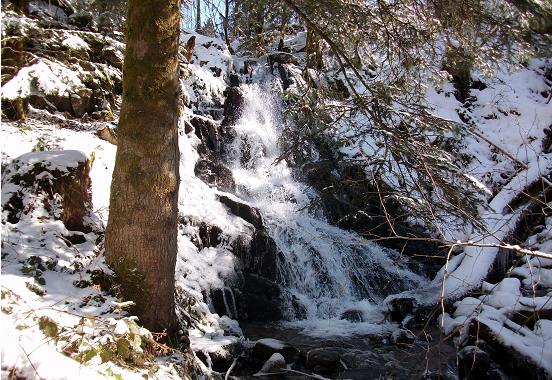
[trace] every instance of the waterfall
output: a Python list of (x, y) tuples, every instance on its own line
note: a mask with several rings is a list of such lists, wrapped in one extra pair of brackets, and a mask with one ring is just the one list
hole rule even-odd
[(281, 275), (282, 284), (306, 310), (307, 319), (323, 319), (338, 317), (347, 311), (363, 309), (358, 305), (375, 304), (382, 301), (385, 295), (423, 285), (427, 280), (409, 270), (404, 264), (406, 260), (398, 252), (381, 247), (374, 243), (364, 242), (361, 236), (338, 228), (325, 222), (321, 216), (311, 215), (306, 209), (313, 195), (308, 187), (293, 178), (292, 171), (284, 161), (276, 162), (279, 155), (278, 140), (282, 131), (282, 109), (273, 90), (279, 84), (274, 80), (259, 84), (249, 84), (240, 86), (245, 100), (242, 116), (235, 125), (235, 138), (231, 146), (225, 148), (227, 152), (226, 163), (233, 173), (237, 186), (237, 195), (255, 207), (261, 212), (265, 225), (285, 259), (281, 268), (277, 268)]

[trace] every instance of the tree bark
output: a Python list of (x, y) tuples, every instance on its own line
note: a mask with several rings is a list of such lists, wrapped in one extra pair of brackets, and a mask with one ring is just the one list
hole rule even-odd
[(196, 0), (196, 32), (200, 32), (201, 30), (201, 2), (200, 0)]
[(178, 56), (180, 0), (130, 0), (128, 4), (126, 47), (123, 70), (123, 96), (118, 127), (118, 145), (111, 187), (109, 220), (106, 231), (105, 250), (106, 261), (114, 271), (123, 297), (136, 303), (132, 313), (138, 316), (144, 326), (154, 332), (160, 332), (167, 328), (171, 333), (176, 321), (174, 305), (174, 273), (177, 250), (177, 213), (179, 178), (178, 122)]

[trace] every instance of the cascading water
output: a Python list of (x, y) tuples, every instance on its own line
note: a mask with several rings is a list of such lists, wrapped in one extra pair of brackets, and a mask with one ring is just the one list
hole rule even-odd
[(253, 84), (240, 86), (245, 102), (242, 116), (235, 125), (235, 137), (231, 146), (226, 148), (228, 165), (232, 170), (237, 186), (238, 196), (247, 201), (261, 212), (265, 225), (285, 259), (281, 268), (273, 268), (280, 273), (281, 283), (306, 310), (307, 319), (339, 318), (347, 310), (366, 311), (367, 306), (382, 300), (385, 295), (425, 284), (426, 279), (408, 270), (401, 262), (399, 253), (362, 240), (359, 236), (331, 225), (305, 211), (313, 195), (307, 186), (293, 179), (291, 170), (284, 161), (276, 162), (279, 155), (278, 139), (282, 130), (281, 108), (269, 89), (279, 86), (277, 82), (265, 81), (264, 85)]

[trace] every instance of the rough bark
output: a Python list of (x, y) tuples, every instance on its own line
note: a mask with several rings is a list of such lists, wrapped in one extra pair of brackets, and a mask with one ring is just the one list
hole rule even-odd
[(132, 313), (138, 316), (142, 324), (152, 331), (159, 332), (165, 329), (171, 331), (175, 324), (174, 295), (174, 272), (177, 249), (177, 209), (179, 178), (178, 121), (178, 52), (180, 0), (129, 0), (126, 36), (126, 47), (123, 71), (123, 97), (118, 128), (118, 146), (111, 187), (110, 210), (105, 243), (105, 258), (115, 272), (123, 298), (137, 303)]

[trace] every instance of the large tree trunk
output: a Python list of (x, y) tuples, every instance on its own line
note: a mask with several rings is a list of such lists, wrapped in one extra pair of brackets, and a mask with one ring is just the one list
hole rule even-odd
[(126, 36), (126, 48), (123, 71), (123, 97), (118, 128), (118, 146), (111, 187), (110, 209), (105, 244), (105, 256), (107, 262), (115, 272), (123, 297), (136, 303), (136, 307), (130, 311), (138, 316), (142, 324), (152, 331), (159, 332), (165, 329), (171, 331), (175, 323), (174, 296), (174, 273), (177, 249), (177, 210), (179, 179), (178, 120), (178, 53), (180, 0), (129, 0)]

